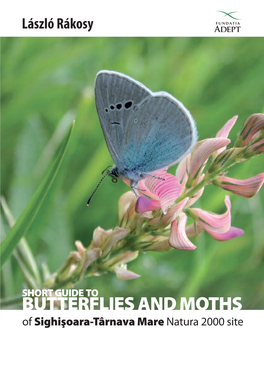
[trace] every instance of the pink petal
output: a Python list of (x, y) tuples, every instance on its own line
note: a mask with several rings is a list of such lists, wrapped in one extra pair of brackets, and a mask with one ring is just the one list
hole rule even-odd
[(118, 214), (120, 222), (125, 216), (126, 220), (130, 220), (135, 214), (135, 208), (136, 200), (137, 200), (135, 195), (134, 192), (130, 191), (128, 191), (121, 196), (118, 203)]
[(96, 247), (101, 247), (102, 244), (105, 239), (111, 234), (112, 230), (113, 229), (108, 230), (104, 230), (99, 226), (94, 230), (93, 235), (93, 246)]
[[(237, 115), (236, 115), (228, 121), (227, 122), (220, 130), (216, 135), (216, 138), (222, 137), (223, 138), (227, 138), (229, 134), (229, 133), (236, 122), (238, 117)], [(216, 151), (216, 155), (218, 155), (226, 149), (226, 146), (223, 146), (225, 147), (219, 149)]]
[(114, 270), (116, 274), (118, 279), (121, 280), (128, 280), (135, 279), (141, 276), (123, 267), (114, 267), (116, 268)]
[(189, 174), (188, 173), (190, 167), (191, 153), (185, 157), (178, 165), (176, 172), (176, 176), (181, 183), (185, 174)]
[(165, 174), (166, 176), (167, 168), (162, 168), (164, 169), (157, 170), (150, 173), (151, 175), (146, 177), (146, 178), (139, 181), (138, 184), (137, 188), (138, 194), (142, 196), (145, 195), (146, 195), (154, 199), (157, 199), (158, 196), (152, 191), (148, 188), (148, 182), (146, 186), (145, 181), (149, 179), (147, 178), (151, 178), (158, 179), (154, 177), (158, 177), (163, 179), (160, 180), (166, 179), (162, 176)]
[(231, 191), (231, 192), (244, 197), (249, 198), (255, 195), (260, 189), (264, 181), (264, 173), (261, 173), (251, 178), (243, 180), (240, 180), (227, 177), (224, 176), (217, 178), (217, 182), (219, 182), (221, 186), (221, 188)]
[[(138, 183), (137, 187), (136, 188), (137, 194), (141, 196), (146, 195), (152, 198), (157, 198), (157, 196), (153, 193), (146, 187), (145, 182), (146, 179), (141, 179)], [(124, 183), (128, 185), (130, 188), (130, 181), (127, 179), (122, 179)], [(156, 175), (155, 172), (151, 173), (154, 175)]]
[(138, 183), (137, 189), (137, 193), (141, 196), (147, 195), (149, 197), (153, 199), (157, 199), (157, 196), (152, 192), (151, 192), (145, 184), (146, 179), (142, 179), (144, 180), (140, 180)]
[(170, 235), (169, 240), (169, 244), (173, 247), (177, 249), (184, 250), (192, 250), (196, 248), (196, 247), (188, 238), (186, 234), (185, 227), (186, 227), (187, 217), (184, 213), (182, 213), (179, 218), (179, 224), (177, 223), (177, 219), (174, 220), (171, 227)]
[(237, 115), (233, 117), (228, 121), (226, 123), (219, 131), (216, 135), (216, 138), (227, 138), (229, 134), (229, 133), (237, 120), (238, 116)]
[(192, 211), (194, 214), (198, 216), (199, 220), (199, 224), (207, 231), (211, 229), (217, 230), (219, 232), (226, 232), (229, 230), (231, 222), (231, 206), (230, 197), (226, 195), (225, 199), (225, 203), (227, 208), (227, 211), (223, 214), (218, 214), (210, 213), (206, 211), (199, 208), (193, 208)]
[(154, 177), (149, 177), (144, 180), (145, 186), (155, 195), (159, 198), (162, 210), (165, 215), (167, 213), (167, 209), (180, 195), (182, 191), (182, 187), (176, 177), (170, 174), (165, 172), (159, 173), (159, 178), (163, 179), (158, 179)]
[(223, 233), (219, 233), (219, 232), (212, 229), (208, 230), (206, 230), (215, 240), (222, 241), (226, 241), (235, 238), (244, 234), (244, 231), (241, 229), (234, 227), (231, 226), (227, 232)]
[(248, 148), (251, 149), (257, 154), (259, 154), (264, 153), (264, 139), (261, 139), (261, 140), (253, 144)]
[(202, 170), (205, 163), (211, 154), (220, 149), (226, 146), (230, 143), (230, 140), (225, 138), (210, 138), (201, 141), (197, 143), (192, 154), (191, 162), (190, 167), (190, 176), (195, 179), (198, 173), (198, 172)]
[(150, 221), (149, 222), (150, 225), (154, 225), (160, 228), (164, 228), (171, 224), (172, 220), (173, 222), (185, 206), (189, 199), (188, 197), (178, 203), (173, 206), (168, 210), (167, 214), (162, 216), (163, 217), (158, 217), (154, 218)]
[(140, 196), (137, 200), (136, 207), (136, 212), (141, 213), (148, 211), (156, 210), (160, 208), (161, 206), (160, 201), (156, 200), (150, 199), (144, 196)]
[(81, 241), (75, 241), (75, 244), (80, 255), (84, 255), (83, 254), (86, 250), (86, 249), (83, 245)]

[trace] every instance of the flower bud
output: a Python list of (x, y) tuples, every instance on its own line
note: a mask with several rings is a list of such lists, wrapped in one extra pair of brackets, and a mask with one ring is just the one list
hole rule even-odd
[(119, 241), (120, 241), (126, 237), (130, 231), (130, 229), (127, 229), (119, 227), (115, 227), (113, 231), (109, 234), (107, 238), (106, 238), (101, 246), (102, 251), (104, 256), (109, 253), (114, 245)]
[(126, 266), (118, 266), (114, 268), (114, 270), (118, 279), (121, 280), (128, 280), (135, 279), (141, 276), (131, 271), (126, 269)]
[(250, 116), (245, 122), (241, 131), (238, 142), (240, 146), (244, 146), (264, 138), (264, 114), (262, 113), (255, 113)]
[(240, 180), (224, 176), (220, 176), (212, 183), (218, 186), (235, 194), (248, 198), (253, 197), (260, 189), (264, 181), (264, 173), (261, 173), (251, 178), (243, 180)]

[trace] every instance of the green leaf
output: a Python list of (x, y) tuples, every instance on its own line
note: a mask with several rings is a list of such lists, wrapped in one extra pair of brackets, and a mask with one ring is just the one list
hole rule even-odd
[(39, 209), (43, 202), (46, 195), (49, 190), (56, 175), (63, 158), (72, 133), (74, 125), (74, 120), (68, 131), (64, 137), (59, 148), (58, 149), (51, 164), (46, 172), (46, 174), (42, 182), (19, 217), (15, 224), (11, 229), (3, 241), (1, 245), (1, 267), (11, 255), (16, 246), (28, 229), (33, 221)]

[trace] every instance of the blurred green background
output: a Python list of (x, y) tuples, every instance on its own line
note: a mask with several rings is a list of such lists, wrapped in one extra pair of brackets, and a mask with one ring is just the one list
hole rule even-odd
[[(129, 188), (121, 181), (114, 185), (108, 177), (97, 192), (89, 208), (86, 207), (86, 201), (100, 179), (102, 170), (112, 163), (103, 136), (95, 108), (93, 88), (96, 73), (102, 69), (120, 71), (140, 81), (153, 91), (164, 90), (178, 98), (191, 112), (197, 124), (199, 139), (214, 136), (226, 121), (238, 113), (239, 119), (229, 137), (234, 140), (245, 119), (254, 112), (263, 112), (264, 96), (264, 54), (262, 38), (1, 38), (2, 159), (1, 176), (3, 193), (16, 219), (20, 214), (41, 181), (44, 172), (62, 137), (72, 120), (76, 120), (74, 132), (59, 172), (34, 222), (25, 236), (40, 266), (45, 262), (53, 273), (66, 259), (70, 251), (75, 250), (74, 241), (81, 240), (86, 247), (91, 241), (93, 231), (98, 225), (107, 230), (117, 225), (117, 205), (119, 197)], [(243, 309), (264, 309), (264, 196), (263, 189), (253, 198), (248, 200), (232, 194), (232, 225), (246, 230), (244, 235), (229, 242), (215, 242), (207, 233), (193, 241), (198, 249), (189, 252), (174, 250), (167, 253), (153, 253), (141, 254), (137, 260), (129, 264), (128, 268), (143, 276), (133, 281), (119, 281), (113, 273), (86, 279), (75, 287), (98, 289), (100, 296), (131, 296), (138, 300), (141, 296), (201, 297), (242, 297)], [(5, 266), (2, 276), (2, 297), (20, 294), (24, 280), (13, 257)], [(221, 214), (225, 210), (224, 201), (225, 192), (209, 185), (199, 202), (199, 207)], [(229, 176), (240, 179), (251, 177), (263, 171), (263, 155), (233, 168)]]

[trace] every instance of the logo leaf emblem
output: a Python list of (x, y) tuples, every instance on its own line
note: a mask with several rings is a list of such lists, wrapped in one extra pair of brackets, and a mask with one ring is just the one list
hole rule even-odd
[(237, 12), (235, 11), (227, 13), (223, 11), (217, 11), (225, 14), (225, 16), (228, 16), (236, 20), (240, 20), (236, 18), (231, 15), (232, 14)]

